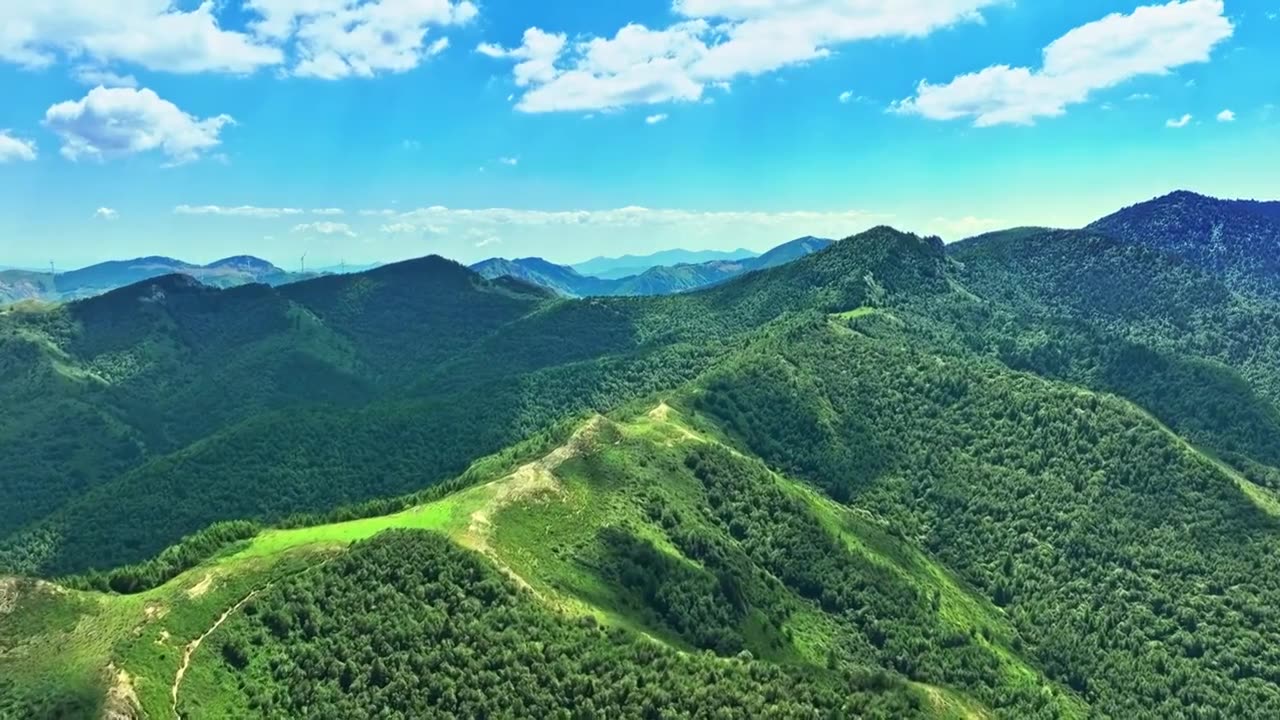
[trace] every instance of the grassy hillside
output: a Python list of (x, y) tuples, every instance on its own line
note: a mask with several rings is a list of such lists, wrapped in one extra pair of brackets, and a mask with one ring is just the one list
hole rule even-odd
[[(410, 491), (458, 474), (473, 458), (495, 452), (580, 411), (610, 409), (630, 399), (684, 384), (734, 352), (765, 326), (815, 306), (837, 310), (859, 306), (872, 296), (885, 298), (945, 288), (941, 245), (885, 228), (854, 238), (821, 253), (690, 296), (548, 302), (544, 295), (520, 293), (436, 258), (384, 267), (362, 275), (325, 278), (281, 289), (259, 288), (266, 310), (254, 306), (234, 313), (250, 328), (277, 322), (281, 330), (265, 333), (261, 355), (251, 343), (226, 348), (272, 364), (232, 379), (222, 374), (241, 367), (188, 342), (177, 345), (172, 361), (150, 347), (177, 332), (161, 332), (134, 313), (135, 296), (119, 297), (120, 311), (91, 322), (96, 331), (134, 355), (145, 351), (150, 375), (104, 387), (105, 398), (147, 413), (120, 425), (125, 434), (174, 412), (203, 414), (176, 426), (199, 439), (168, 452), (137, 453), (111, 467), (97, 454), (96, 473), (56, 498), (38, 488), (65, 482), (66, 454), (43, 441), (28, 457), (57, 459), (37, 464), (17, 487), (36, 507), (13, 518), (9, 537), (0, 543), (0, 568), (53, 575), (136, 562), (215, 521), (237, 518), (274, 522), (283, 517)], [(346, 384), (312, 372), (285, 372), (276, 365), (288, 356), (264, 350), (304, 332), (316, 333), (324, 350), (345, 349)], [(279, 397), (223, 392), (239, 383), (273, 393), (285, 382), (292, 393)], [(307, 331), (294, 329), (271, 310), (305, 310)], [(196, 297), (223, 304), (245, 292), (195, 289)], [(180, 387), (209, 394), (175, 406), (168, 401)], [(238, 319), (214, 327), (227, 337), (236, 337)], [(348, 397), (314, 396), (351, 387)], [(105, 412), (96, 394), (86, 412)], [(399, 378), (423, 377), (406, 391)], [(14, 444), (28, 436), (14, 423)], [(258, 400), (259, 412), (244, 412), (250, 400)], [(266, 317), (250, 325), (250, 308)], [(160, 320), (175, 322), (164, 303)], [(34, 410), (49, 407), (44, 399), (27, 405)], [(156, 390), (179, 380), (169, 395)], [(130, 321), (116, 329), (111, 317)], [(75, 333), (67, 345), (85, 342)], [(113, 293), (94, 302), (117, 301)]]
[[(919, 429), (940, 444), (917, 470), (901, 466), (861, 489), (849, 509), (726, 445), (712, 417), (719, 417), (749, 446), (753, 422), (726, 409), (727, 398), (768, 385), (757, 375), (736, 390), (719, 379), (687, 401), (712, 409), (710, 417), (662, 404), (645, 412), (592, 420), (547, 454), (547, 439), (473, 469), (460, 491), (389, 515), (292, 530), (270, 530), (238, 544), (154, 590), (122, 597), (10, 582), (8, 612), (0, 625), (10, 651), (1, 659), (14, 698), (92, 709), (105, 702), (137, 702), (150, 717), (169, 712), (177, 670), (190, 659), (179, 684), (179, 709), (197, 718), (224, 714), (286, 716), (301, 698), (327, 698), (340, 713), (361, 703), (442, 702), (437, 693), (378, 693), (438, 649), (440, 624), (413, 633), (398, 609), (381, 615), (383, 623), (343, 616), (379, 596), (378, 608), (430, 605), (408, 580), (434, 562), (471, 562), (404, 537), (382, 542), (407, 544), (390, 555), (420, 559), (402, 567), (380, 550), (367, 549), (332, 567), (333, 552), (392, 528), (433, 530), (486, 557), (524, 594), (462, 587), (447, 594), (478, 592), (479, 608), (536, 613), (529, 633), (482, 640), (495, 631), (483, 613), (466, 642), (475, 648), (513, 641), (500, 667), (515, 673), (525, 643), (597, 643), (594, 629), (582, 639), (580, 617), (623, 633), (602, 635), (624, 645), (642, 637), (680, 651), (708, 650), (725, 661), (808, 669), (804, 682), (821, 684), (830, 673), (854, 678), (877, 698), (867, 706), (954, 716), (1068, 717), (1121, 711), (1175, 713), (1192, 698), (1228, 692), (1219, 702), (1240, 717), (1266, 717), (1273, 698), (1261, 677), (1251, 682), (1237, 645), (1274, 633), (1263, 610), (1277, 590), (1267, 582), (1276, 539), (1275, 519), (1259, 511), (1221, 469), (1126, 404), (1078, 396), (1095, 409), (1074, 422), (1126, 422), (1136, 451), (1169, 464), (1166, 477), (1196, 478), (1198, 495), (1174, 499), (1134, 480), (1108, 480), (1115, 504), (1102, 504), (1105, 485), (1081, 496), (1043, 479), (1060, 472), (1072, 478), (1068, 451), (1041, 471), (1011, 458), (973, 457), (973, 470), (948, 458), (947, 433), (927, 424)], [(1045, 516), (1075, 517), (1063, 538), (1044, 536), (1034, 551), (1009, 552), (1032, 507)], [(1200, 541), (1165, 559), (1116, 533), (1151, 535), (1196, 526)], [(974, 423), (995, 412), (976, 402), (960, 414), (937, 419), (962, 438)], [(1104, 623), (1062, 609), (1080, 606), (1082, 593), (1109, 611)], [(1014, 515), (995, 515), (994, 507), (1033, 488)], [(369, 623), (359, 641), (341, 635), (347, 621)], [(899, 424), (885, 432), (909, 445), (915, 436)], [(548, 681), (508, 676), (500, 682), (541, 687)], [(1250, 538), (1249, 545), (1232, 552), (1218, 538)], [(1209, 596), (1179, 587), (1182, 582), (1208, 582)], [(806, 683), (786, 695), (797, 703), (811, 697)], [(352, 587), (348, 579), (368, 573), (381, 580)], [(398, 665), (371, 643), (391, 642)], [(858, 341), (837, 327), (824, 330), (838, 341)], [(307, 658), (337, 658), (336, 672)], [(1235, 612), (1211, 611), (1212, 594)], [(461, 677), (450, 698), (469, 697)], [(1117, 474), (1106, 466), (1091, 471), (1094, 479)], [(1140, 603), (1120, 600), (1140, 591), (1151, 596)], [(1268, 672), (1261, 656), (1250, 660), (1255, 672)], [(1079, 516), (1083, 511), (1112, 519), (1107, 524)], [(821, 434), (797, 451), (821, 448)], [(824, 478), (837, 470), (819, 463)]]
[[(24, 581), (8, 583), (9, 601), (0, 629), (11, 644), (0, 662), (10, 683), (10, 710), (60, 707), (72, 714), (135, 704), (148, 717), (167, 716), (177, 690), (178, 710), (196, 717), (236, 714), (289, 715), (290, 697), (330, 697), (335, 679), (305, 658), (336, 657), (355, 676), (410, 672), (417, 653), (433, 651), (432, 631), (403, 646), (407, 624), (390, 607), (432, 606), (404, 580), (435, 562), (474, 563), (463, 555), (405, 536), (387, 538), (332, 564), (334, 552), (388, 529), (433, 530), (486, 557), (509, 578), (504, 591), (463, 584), (449, 592), (477, 595), (483, 608), (474, 648), (498, 641), (483, 619), (494, 613), (525, 613), (512, 653), (534, 642), (610, 655), (641, 653), (649, 665), (674, 662), (668, 682), (701, 684), (705, 672), (725, 683), (763, 683), (764, 696), (819, 707), (862, 707), (873, 716), (986, 717), (985, 702), (1052, 717), (1082, 713), (1080, 702), (1047, 681), (1012, 648), (1017, 636), (999, 611), (870, 517), (852, 513), (697, 431), (671, 407), (664, 405), (621, 422), (598, 417), (581, 427), (567, 443), (506, 473), (499, 459), (473, 469), (471, 487), (391, 515), (292, 530), (270, 530), (239, 543), (154, 590), (124, 596), (74, 591)], [(401, 643), (401, 669), (379, 670), (356, 642), (335, 632), (344, 617), (375, 595), (386, 628), (365, 634), (367, 641)], [(383, 572), (379, 581), (350, 588), (337, 580)], [(728, 708), (752, 699), (729, 695), (714, 700)], [(400, 560), (369, 558), (391, 544)], [(307, 629), (306, 613), (335, 630)], [(297, 604), (300, 597), (327, 609), (320, 615)], [(661, 648), (715, 653), (681, 657)], [(413, 702), (431, 704), (423, 689)], [(291, 657), (287, 669), (271, 657)], [(365, 695), (378, 704), (392, 696)], [(665, 701), (681, 708), (680, 694)]]

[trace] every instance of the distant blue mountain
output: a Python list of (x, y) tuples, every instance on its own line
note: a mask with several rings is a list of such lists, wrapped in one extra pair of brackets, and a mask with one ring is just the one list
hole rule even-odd
[[(472, 265), (472, 270), (487, 278), (512, 277), (550, 289), (561, 295), (572, 297), (661, 295), (688, 291), (713, 285), (745, 273), (781, 265), (827, 247), (833, 241), (812, 237), (804, 237), (783, 244), (761, 255), (742, 250), (726, 253), (710, 251), (699, 254), (736, 255), (733, 259), (716, 258), (708, 261), (651, 266), (636, 274), (617, 278), (590, 276), (577, 269), (588, 263), (577, 266), (558, 265), (541, 258), (504, 259), (495, 257)], [(665, 259), (698, 253), (676, 250), (644, 257)], [(635, 261), (636, 257), (589, 261)]]
[(715, 250), (693, 251), (681, 249), (673, 249), (642, 256), (626, 255), (619, 257), (599, 257), (570, 266), (580, 274), (609, 279), (617, 279), (625, 277), (639, 275), (654, 267), (698, 264), (716, 261), (733, 261), (756, 257), (757, 253), (742, 248), (730, 251), (719, 251)]
[(278, 285), (314, 276), (314, 272), (304, 275), (288, 272), (263, 259), (247, 255), (241, 255), (221, 259), (205, 265), (195, 264), (164, 256), (150, 256), (126, 260), (108, 261), (53, 275), (42, 271), (5, 270), (0, 276), (0, 304), (31, 299), (58, 301), (89, 297), (158, 277), (176, 274), (187, 275), (206, 285), (226, 287), (256, 283)]

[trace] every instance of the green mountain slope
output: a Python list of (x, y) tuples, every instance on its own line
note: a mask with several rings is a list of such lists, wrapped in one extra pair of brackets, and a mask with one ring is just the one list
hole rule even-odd
[(1278, 488), (1273, 468), (1280, 467), (1280, 305), (1268, 296), (1234, 289), (1230, 278), (1158, 251), (1088, 232), (1049, 231), (1030, 234), (996, 234), (953, 246), (949, 255), (961, 264), (955, 275), (983, 300), (962, 300), (931, 311), (944, 319), (955, 343), (997, 357), (1007, 365), (1124, 396), (1143, 406), (1198, 444), (1230, 459), (1258, 481)]
[[(8, 614), (0, 618), (0, 637), (20, 638), (0, 661), (11, 684), (11, 710), (60, 707), (72, 716), (106, 706), (147, 717), (167, 716), (172, 705), (188, 716), (292, 716), (305, 704), (346, 714), (383, 705), (427, 712), (479, 702), (513, 702), (490, 683), (509, 688), (531, 707), (561, 707), (572, 697), (634, 711), (651, 701), (681, 717), (708, 701), (738, 717), (808, 715), (807, 707), (875, 717), (986, 717), (988, 712), (971, 694), (1056, 717), (1081, 712), (1078, 700), (1051, 684), (1009, 648), (1013, 632), (998, 610), (870, 519), (849, 512), (704, 435), (666, 405), (620, 422), (597, 417), (579, 429), (568, 443), (511, 471), (473, 470), (471, 488), (389, 516), (295, 530), (270, 530), (141, 595), (105, 595), (11, 582)], [(500, 675), (456, 680), (437, 688), (414, 681), (426, 661), (458, 668), (459, 659), (439, 654), (449, 641), (490, 652)], [(333, 562), (325, 560), (346, 545), (392, 528), (435, 530), (487, 558), (510, 579), (504, 583), (467, 553), (415, 535), (384, 536)], [(668, 693), (647, 700), (623, 690), (637, 673), (661, 670)], [(336, 659), (341, 672), (335, 676), (308, 658)], [(431, 621), (421, 607), (447, 613), (450, 624)], [(548, 676), (543, 664), (582, 659)], [(544, 686), (582, 676), (548, 697)], [(377, 597), (377, 618), (365, 615), (370, 597)], [(704, 647), (715, 655), (674, 654)], [(369, 652), (387, 642), (400, 650)]]
[[(383, 396), (375, 385), (371, 401), (285, 403), (209, 429), (199, 441), (153, 457), (65, 496), (60, 507), (0, 542), (0, 568), (53, 575), (137, 561), (215, 521), (231, 519), (277, 520), (295, 512), (320, 512), (332, 506), (406, 492), (459, 473), (473, 457), (497, 451), (576, 412), (613, 407), (631, 398), (680, 385), (730, 353), (764, 323), (817, 304), (836, 310), (859, 306), (867, 295), (942, 287), (942, 246), (883, 228), (828, 251), (694, 295), (647, 299), (624, 298), (547, 304), (542, 296), (514, 293), (442, 260), (389, 266), (361, 275), (324, 278), (286, 288), (293, 307), (302, 306), (323, 332), (334, 334), (354, 355), (355, 377), (397, 388), (396, 378), (426, 375), (410, 390)], [(438, 296), (424, 291), (419, 280), (424, 268), (439, 270)], [(27, 495), (43, 497), (35, 488), (58, 470), (37, 467)], [(258, 287), (273, 304), (283, 291)], [(212, 394), (228, 385), (196, 383)], [(221, 300), (225, 294), (204, 290), (202, 294)], [(143, 524), (130, 521), (139, 516), (157, 519)], [(314, 386), (297, 383), (300, 394)], [(261, 371), (249, 377), (260, 384)]]
[(356, 275), (328, 277), (277, 289), (257, 285), (225, 290), (211, 289), (181, 276), (166, 276), (88, 300), (50, 308), (16, 309), (0, 316), (0, 398), (10, 410), (0, 421), (0, 443), (8, 464), (0, 487), (0, 534), (6, 534), (113, 478), (262, 414), (289, 408), (354, 408), (382, 395), (548, 300), (543, 292), (528, 286), (486, 281), (447, 261), (429, 258)]
[[(685, 687), (679, 678), (723, 677), (742, 702), (714, 697), (730, 713), (991, 717), (1275, 717), (1280, 709), (1280, 567), (1276, 307), (1264, 290), (1156, 246), (1091, 231), (1020, 229), (956, 245), (878, 228), (792, 262), (683, 295), (559, 300), (517, 281), (490, 281), (434, 259), (280, 289), (223, 293), (179, 284), (121, 294), (76, 325), (40, 310), (7, 313), (0, 392), (50, 429), (22, 447), (17, 420), (0, 442), (102, 472), (36, 511), (0, 538), (0, 567), (47, 577), (141, 561), (218, 520), (280, 525), (245, 540), (252, 525), (221, 525), (142, 565), (65, 580), (65, 587), (141, 590), (124, 596), (17, 581), (5, 583), (0, 622), (0, 675), (11, 715), (97, 712), (105, 704), (170, 715), (176, 705), (195, 717), (296, 715), (304, 705), (347, 717), (384, 704), (419, 716), (435, 706), (480, 713), (496, 691), (533, 711), (588, 696), (609, 709), (647, 702), (681, 717), (682, 695), (616, 695), (616, 687)], [(277, 352), (234, 350), (296, 345), (290, 313), (308, 317), (314, 356), (356, 382), (348, 396), (308, 403), (308, 373), (290, 403), (226, 404), (207, 385), (232, 359), (270, 369)], [(105, 465), (113, 438), (178, 438), (132, 420), (152, 406), (177, 414), (150, 385), (185, 381), (197, 403), (182, 412), (211, 408), (199, 435)], [(104, 428), (69, 456), (58, 443), (68, 417)], [(87, 357), (144, 357), (154, 380), (134, 391), (128, 363), (89, 364)], [(123, 369), (111, 405), (90, 382), (98, 367)], [(454, 544), (399, 533), (344, 550), (387, 529), (434, 530)], [(825, 704), (835, 686), (854, 688), (844, 709)], [(512, 617), (529, 626), (528, 638), (496, 629)], [(455, 627), (432, 620), (435, 606), (466, 619)]]

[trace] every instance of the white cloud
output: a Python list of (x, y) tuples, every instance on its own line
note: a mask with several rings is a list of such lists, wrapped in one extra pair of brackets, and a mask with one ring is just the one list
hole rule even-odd
[(0, 59), (30, 67), (47, 67), (60, 58), (91, 58), (103, 63), (128, 62), (156, 71), (187, 73), (210, 71), (248, 73), (264, 66), (279, 64), (284, 59), (281, 50), (245, 33), (223, 29), (214, 14), (219, 5), (208, 0), (188, 11), (178, 10), (170, 0), (8, 0), (0, 4)]
[(112, 221), (118, 218), (118, 212), (114, 209), (106, 207), (98, 207), (93, 216), (96, 219), (100, 219), (108, 221)]
[(9, 130), (0, 130), (0, 164), (16, 161), (34, 161), (37, 157), (37, 147), (35, 141), (27, 140), (13, 136)]
[(537, 84), (544, 84), (555, 79), (558, 72), (553, 65), (566, 45), (566, 35), (547, 33), (533, 26), (524, 32), (522, 46), (508, 50), (496, 45), (486, 43), (478, 46), (477, 51), (492, 58), (508, 58), (518, 60), (513, 71), (516, 84), (521, 87)]
[(311, 213), (315, 215), (335, 216), (342, 215), (346, 212), (342, 209), (338, 208), (319, 208), (317, 209), (312, 209)]
[(843, 104), (847, 104), (852, 100), (854, 95), (852, 91), (847, 91), (847, 90), (840, 93), (838, 97), (838, 101)]
[(999, 65), (957, 77), (945, 84), (936, 85), (921, 80), (915, 96), (895, 103), (891, 110), (938, 120), (972, 118), (977, 127), (1005, 124), (1031, 124), (1038, 118), (1064, 115), (1067, 106), (1085, 101), (1092, 92), (1113, 87), (1137, 76), (1166, 74), (1176, 67), (1208, 60), (1214, 47), (1233, 34), (1233, 26), (1224, 14), (1222, 0), (1175, 0), (1166, 4), (1140, 7), (1128, 15), (1116, 13), (1074, 29), (1045, 47), (1040, 69)]
[(1148, 93), (1135, 93), (1128, 96), (1125, 100), (1132, 101), (1145, 101), (1154, 99), (1154, 96)]
[(476, 248), (482, 248), (493, 245), (501, 244), (502, 240), (495, 236), (488, 236), (477, 240), (474, 244)]
[(498, 162), (503, 165), (515, 167), (519, 164), (519, 158), (514, 156), (508, 157), (502, 157), (498, 158)]
[(1183, 114), (1180, 118), (1174, 119), (1170, 119), (1165, 122), (1165, 126), (1168, 128), (1182, 128), (1189, 124), (1194, 117), (1190, 114)]
[(77, 81), (88, 86), (123, 87), (135, 88), (138, 84), (136, 78), (131, 75), (120, 75), (102, 68), (91, 66), (80, 66), (74, 69), (74, 76)]
[(1217, 122), (1226, 123), (1234, 122), (1236, 118), (1235, 113), (1229, 109), (1225, 109), (1216, 115)]
[(62, 155), (72, 160), (87, 158), (103, 159), (159, 149), (175, 163), (191, 162), (220, 143), (220, 131), (235, 121), (226, 114), (198, 120), (148, 89), (96, 87), (80, 100), (57, 103), (46, 111), (45, 124), (63, 139)]
[(634, 23), (621, 28), (612, 38), (595, 37), (569, 44), (565, 35), (529, 28), (521, 46), (511, 49), (485, 43), (477, 49), (486, 56), (518, 60), (513, 72), (515, 84), (525, 90), (516, 107), (525, 112), (585, 111), (676, 101), (698, 101), (709, 84), (727, 88), (730, 81), (743, 76), (757, 75), (830, 55), (840, 44), (876, 38), (919, 37), (958, 23), (981, 21), (980, 10), (1006, 0), (674, 0), (673, 11), (684, 19), (663, 29), (653, 29)]
[(380, 228), (382, 232), (388, 234), (433, 234), (440, 235), (449, 233), (448, 228), (432, 225), (421, 225), (410, 222), (397, 222), (384, 225)]
[(310, 233), (328, 235), (344, 235), (348, 237), (356, 237), (356, 233), (346, 223), (339, 223), (324, 221), (319, 222), (300, 224), (294, 226), (291, 232), (300, 233)]
[(337, 79), (351, 76), (370, 77), (382, 72), (404, 72), (415, 68), (426, 58), (443, 52), (448, 46), (448, 38), (443, 36), (427, 44), (427, 37), (432, 28), (466, 24), (478, 14), (477, 6), (465, 0), (372, 0), (246, 0), (245, 7), (261, 16), (252, 26), (255, 35), (289, 46), (297, 60), (292, 70), (293, 74), (324, 79)]
[(653, 125), (663, 122), (668, 119), (668, 115), (664, 113), (650, 115), (645, 118), (646, 124)]
[(247, 206), (228, 207), (215, 205), (193, 206), (184, 204), (174, 208), (174, 213), (184, 215), (206, 215), (259, 218), (277, 218), (286, 216), (303, 214), (303, 210), (296, 208), (278, 208)]
[[(293, 74), (330, 79), (409, 70), (449, 47), (447, 36), (427, 38), (433, 29), (468, 23), (479, 11), (469, 0), (244, 0), (237, 2), (206, 0), (186, 11), (172, 0), (11, 0), (0, 5), (0, 59), (29, 67), (47, 67), (61, 58), (92, 61), (94, 67), (117, 63), (135, 64), (154, 71), (184, 73), (208, 72), (251, 73), (263, 67), (287, 66)], [(244, 18), (247, 26), (243, 31), (226, 29), (225, 17)], [(105, 85), (131, 86), (137, 83), (101, 82)]]
[(389, 209), (364, 209), (359, 211), (359, 215), (368, 217), (379, 216), (389, 216), (394, 215), (396, 211)]

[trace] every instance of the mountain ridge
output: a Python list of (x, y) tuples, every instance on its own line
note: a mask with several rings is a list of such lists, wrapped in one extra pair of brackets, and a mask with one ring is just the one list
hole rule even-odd
[(757, 256), (755, 252), (742, 248), (729, 251), (711, 250), (695, 251), (676, 249), (660, 251), (646, 255), (625, 255), (618, 257), (598, 257), (585, 261), (567, 265), (581, 274), (599, 277), (606, 279), (617, 279), (641, 274), (654, 267), (704, 263), (714, 261), (735, 261)]
[[(567, 297), (660, 295), (683, 292), (712, 286), (742, 274), (780, 265), (825, 248), (833, 241), (807, 236), (780, 245), (759, 256), (719, 258), (700, 262), (653, 266), (637, 274), (619, 277), (598, 277), (580, 272), (576, 266), (558, 265), (537, 257), (514, 259), (493, 258), (471, 265), (471, 269), (490, 279), (507, 275), (549, 288)], [(734, 251), (730, 256), (739, 255), (741, 251)]]

